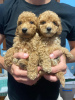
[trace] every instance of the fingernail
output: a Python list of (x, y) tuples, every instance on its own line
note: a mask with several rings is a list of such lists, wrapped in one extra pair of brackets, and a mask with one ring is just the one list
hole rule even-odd
[(54, 54), (50, 54), (50, 58), (54, 58)]
[(28, 56), (28, 54), (26, 53), (24, 53), (24, 58), (27, 58)]

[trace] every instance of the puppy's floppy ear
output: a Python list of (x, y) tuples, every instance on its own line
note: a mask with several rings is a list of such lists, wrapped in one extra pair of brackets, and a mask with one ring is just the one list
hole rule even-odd
[(62, 27), (61, 25), (58, 27), (57, 34), (60, 35), (62, 31)]
[(16, 30), (15, 35), (18, 35), (18, 19), (17, 21), (17, 26)]
[(57, 34), (60, 35), (62, 31), (61, 18), (59, 21), (58, 31), (57, 29)]

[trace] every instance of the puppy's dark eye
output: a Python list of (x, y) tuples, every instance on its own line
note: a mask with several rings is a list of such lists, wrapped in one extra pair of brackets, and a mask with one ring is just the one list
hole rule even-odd
[(53, 24), (57, 26), (59, 25), (54, 21), (53, 20)]
[(30, 21), (30, 24), (34, 24), (34, 22), (32, 21)]
[(43, 21), (39, 23), (44, 24), (47, 22)]
[(21, 25), (22, 23), (23, 22), (19, 21), (18, 25)]

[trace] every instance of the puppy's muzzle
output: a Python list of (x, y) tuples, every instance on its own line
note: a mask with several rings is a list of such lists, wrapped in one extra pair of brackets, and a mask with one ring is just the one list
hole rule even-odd
[(51, 31), (51, 27), (47, 27), (47, 32), (49, 33)]
[(22, 31), (24, 33), (28, 32), (27, 31), (27, 28), (23, 28)]

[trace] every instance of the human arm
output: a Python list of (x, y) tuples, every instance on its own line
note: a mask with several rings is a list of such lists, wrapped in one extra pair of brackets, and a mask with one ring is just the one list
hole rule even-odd
[(74, 58), (72, 60), (66, 59), (66, 58), (61, 51), (57, 50), (53, 52), (50, 56), (50, 58), (55, 58), (60, 57), (60, 62), (57, 66), (53, 67), (52, 68), (52, 73), (51, 71), (52, 74), (50, 75), (45, 74), (44, 77), (46, 79), (53, 82), (55, 82), (59, 79), (53, 74), (56, 73), (60, 71), (64, 72), (64, 75), (66, 73), (66, 69), (67, 67), (66, 63), (70, 63), (75, 62), (75, 41), (69, 41), (70, 46), (71, 50), (70, 52), (73, 54)]
[(70, 46), (70, 51), (71, 53), (74, 57), (72, 60), (69, 60), (68, 58), (67, 63), (70, 63), (75, 62), (75, 45), (75, 41), (68, 41)]
[[(7, 68), (4, 66), (4, 56), (3, 58), (0, 54), (0, 68), (6, 69), (14, 78), (16, 81), (24, 84), (31, 85), (35, 84), (39, 79), (39, 74), (37, 77), (34, 81), (29, 79), (27, 76), (27, 71), (23, 70), (22, 70), (17, 66), (13, 64), (11, 67)], [(22, 53), (17, 53), (13, 56), (16, 58), (20, 58), (25, 59), (29, 56), (28, 55), (21, 52)], [(0, 45), (2, 43), (5, 37), (4, 35), (0, 34)], [(38, 67), (38, 72), (40, 69), (40, 67)]]
[[(5, 70), (4, 63), (4, 56), (3, 58), (0, 54), (0, 68), (4, 68)], [(3, 41), (5, 37), (4, 35), (0, 34), (0, 46)]]
[[(40, 76), (39, 73), (36, 79), (34, 80), (30, 80), (27, 76), (27, 71), (25, 70), (20, 69), (19, 67), (13, 64), (11, 67), (11, 73), (16, 81), (24, 84), (31, 85), (29, 86), (33, 85), (39, 80)], [(19, 53), (15, 53), (14, 56), (15, 58), (19, 58), (24, 59), (28, 58), (29, 55), (25, 53), (21, 52)], [(39, 71), (41, 68), (42, 67), (37, 67), (38, 73)], [(10, 70), (10, 69), (9, 68), (9, 70)]]

